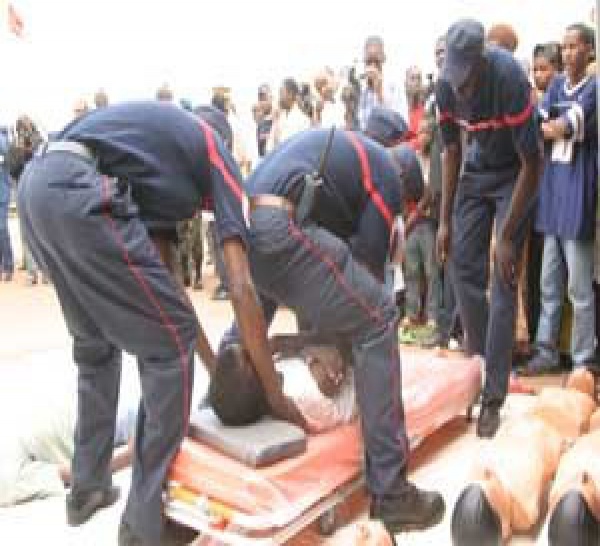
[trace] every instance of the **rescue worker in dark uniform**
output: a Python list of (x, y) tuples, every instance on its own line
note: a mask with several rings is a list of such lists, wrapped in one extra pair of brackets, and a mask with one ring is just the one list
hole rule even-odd
[(391, 533), (410, 528), (425, 528), (438, 522), (444, 514), (444, 500), (438, 493), (422, 491), (407, 481), (406, 472), (409, 451), (401, 395), (401, 369), (397, 334), (398, 316), (393, 296), (382, 284), (393, 218), (401, 209), (403, 185), (408, 180), (424, 181), (415, 153), (405, 145), (388, 150), (366, 136), (352, 132), (317, 129), (303, 132), (291, 138), (264, 159), (245, 183), (249, 197), (251, 266), (254, 281), (262, 297), (267, 322), (271, 321), (277, 304), (291, 308), (304, 324), (309, 324), (324, 340), (349, 344), (354, 366), (357, 400), (360, 410), (366, 455), (366, 481), (372, 499), (370, 516), (382, 520)]
[[(506, 397), (511, 366), (515, 323), (517, 266), (527, 225), (530, 220), (539, 175), (540, 143), (531, 88), (524, 72), (510, 53), (492, 46), (484, 47), (484, 27), (475, 20), (461, 20), (450, 27), (447, 34), (446, 57), (436, 91), (440, 127), (444, 144), (442, 205), (437, 245), (440, 261), (449, 259), (468, 350), (485, 357), (486, 371), (481, 410), (476, 426), (479, 437), (493, 437), (499, 424), (499, 411)], [(496, 246), (489, 305), (488, 301), (489, 255), (494, 221), (496, 228)], [(466, 133), (466, 146), (463, 171), (459, 176), (462, 157), (461, 129)]]
[(192, 216), (206, 197), (213, 196), (218, 234), (231, 284), (232, 301), (244, 345), (265, 373), (261, 375), (274, 416), (305, 424), (295, 406), (282, 393), (276, 375), (267, 375), (273, 364), (267, 343), (265, 323), (250, 276), (246, 255), (247, 231), (241, 205), (240, 173), (231, 154), (206, 122), (172, 105), (153, 101), (113, 105), (93, 111), (68, 125), (53, 142), (41, 148), (22, 176), (18, 197), (22, 230), (34, 256), (53, 281), (73, 343), (74, 359), (78, 366), (78, 409), (71, 489), (67, 499), (67, 520), (72, 526), (85, 522), (97, 509), (115, 502), (118, 492), (112, 485), (109, 464), (113, 445), (122, 349), (138, 357), (142, 394), (136, 432), (131, 489), (119, 530), (119, 545), (160, 545), (163, 527), (161, 494), (168, 468), (187, 429), (195, 346), (207, 367), (215, 360), (190, 303), (166, 266), (176, 223)]

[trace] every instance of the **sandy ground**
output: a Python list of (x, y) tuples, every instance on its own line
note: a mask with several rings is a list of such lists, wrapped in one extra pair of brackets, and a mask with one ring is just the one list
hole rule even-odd
[[(62, 319), (59, 305), (51, 286), (26, 287), (24, 273), (19, 271), (13, 283), (0, 283), (0, 330), (3, 341), (0, 345), (0, 427), (20, 426), (19, 418), (26, 415), (17, 409), (35, 402), (37, 389), (57, 388), (72, 364), (70, 360), (70, 341)], [(398, 537), (398, 544), (417, 545), (450, 545), (450, 518), (454, 501), (464, 486), (473, 460), (481, 446), (472, 427), (461, 416), (425, 442), (412, 456), (410, 476), (421, 486), (442, 491), (448, 504), (444, 521), (428, 532), (404, 534)], [(129, 481), (129, 471), (122, 471), (115, 478), (125, 493), (116, 505), (99, 513), (87, 524), (75, 530), (65, 524), (64, 498), (58, 497), (28, 503), (12, 508), (0, 509), (0, 544), (28, 545), (49, 544), (76, 546), (107, 546), (116, 544), (116, 532)], [(216, 345), (220, 335), (229, 323), (232, 315), (228, 302), (214, 302), (209, 299), (215, 283), (211, 266), (206, 266), (205, 290), (197, 292), (190, 291), (190, 295), (212, 344)], [(339, 522), (342, 526), (357, 519), (366, 517), (366, 499), (360, 493), (339, 510)], [(294, 546), (344, 543), (341, 535), (326, 539), (320, 538), (315, 528), (309, 528), (290, 543)], [(294, 321), (289, 312), (280, 312), (272, 329), (279, 332), (293, 331)], [(533, 536), (518, 537), (510, 543), (515, 545), (546, 544), (546, 534), (543, 528)], [(504, 414), (516, 411), (526, 402), (515, 396), (510, 399)], [(11, 226), (18, 259), (21, 253), (14, 222)], [(198, 380), (200, 386), (205, 379), (199, 373)]]

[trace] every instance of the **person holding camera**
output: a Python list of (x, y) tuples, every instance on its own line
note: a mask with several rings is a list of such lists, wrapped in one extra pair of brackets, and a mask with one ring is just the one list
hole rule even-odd
[(361, 89), (358, 107), (358, 118), (361, 130), (365, 130), (371, 111), (375, 106), (382, 106), (400, 113), (406, 120), (408, 110), (405, 93), (401, 86), (397, 86), (384, 77), (383, 68), (386, 59), (383, 40), (380, 36), (369, 36), (366, 41), (364, 51), (364, 60), (365, 70), (359, 79), (365, 82)]

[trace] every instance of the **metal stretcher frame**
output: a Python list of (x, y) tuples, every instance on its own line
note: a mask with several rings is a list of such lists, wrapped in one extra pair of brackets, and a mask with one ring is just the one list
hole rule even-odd
[(170, 519), (198, 531), (202, 535), (192, 544), (202, 544), (201, 540), (206, 537), (218, 540), (222, 544), (230, 546), (278, 546), (283, 545), (316, 521), (320, 520), (320, 528), (324, 534), (328, 534), (335, 529), (335, 510), (337, 506), (343, 503), (353, 494), (365, 486), (364, 473), (360, 473), (354, 479), (340, 487), (305, 511), (296, 519), (284, 527), (253, 537), (246, 534), (246, 530), (237, 526), (232, 526), (221, 529), (215, 526), (210, 517), (195, 509), (194, 505), (178, 499), (170, 498), (165, 506), (165, 515)]
[[(343, 483), (318, 499), (306, 504), (302, 512), (287, 520), (284, 515), (270, 513), (268, 517), (248, 514), (223, 502), (210, 500), (202, 493), (195, 493), (191, 483), (182, 484), (185, 480), (172, 475), (168, 491), (165, 495), (165, 513), (168, 518), (198, 531), (202, 534), (193, 544), (201, 546), (205, 537), (209, 537), (225, 545), (269, 546), (283, 544), (318, 519), (323, 534), (330, 534), (335, 528), (335, 508), (364, 485), (363, 464), (357, 464), (355, 471), (349, 472)], [(403, 395), (415, 400), (413, 407), (407, 413), (408, 422), (413, 422), (414, 427), (409, 439), (412, 450), (421, 443), (424, 439), (451, 419), (466, 411), (467, 418), (479, 394), (480, 378), (479, 364), (460, 355), (442, 356), (417, 352), (412, 354), (411, 361), (406, 370), (407, 381), (403, 388)], [(425, 389), (421, 388), (419, 379), (414, 378), (424, 368), (430, 368), (426, 375), (439, 374), (439, 365), (457, 370), (448, 381), (446, 390), (437, 384), (436, 399), (425, 405), (422, 399)], [(425, 407), (432, 407), (432, 414), (426, 415)], [(455, 391), (454, 398), (445, 390)]]

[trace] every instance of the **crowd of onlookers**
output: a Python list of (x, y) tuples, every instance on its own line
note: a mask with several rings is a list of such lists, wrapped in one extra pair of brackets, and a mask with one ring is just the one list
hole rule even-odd
[[(252, 110), (254, 127), (247, 127), (238, 114), (230, 88), (214, 87), (210, 103), (226, 115), (231, 131), (230, 146), (243, 174), (248, 175), (264, 156), (294, 134), (315, 126), (365, 130), (368, 116), (376, 105), (399, 113), (405, 120), (407, 129), (401, 140), (410, 144), (420, 159), (426, 182), (424, 192), (406, 199), (403, 216), (397, 220), (390, 244), (390, 284), (403, 308), (402, 339), (429, 347), (448, 346), (452, 339), (460, 340), (460, 321), (454, 301), (451, 279), (436, 259), (435, 243), (442, 191), (442, 148), (434, 96), (435, 77), (414, 66), (406, 68), (404, 83), (388, 77), (384, 42), (380, 36), (371, 36), (365, 40), (362, 63), (339, 71), (327, 66), (318, 70), (311, 82), (301, 82), (291, 77), (283, 80), (275, 92), (268, 83), (259, 85)], [(534, 219), (522, 261), (518, 339), (527, 347), (536, 346), (532, 370), (545, 371), (556, 363), (559, 352), (595, 349), (595, 332), (583, 332), (586, 328), (575, 308), (581, 301), (579, 291), (594, 273), (591, 267), (581, 266), (593, 258), (597, 207), (594, 203), (581, 214), (594, 215), (584, 221), (593, 227), (593, 234), (585, 233), (585, 252), (577, 242), (578, 235), (557, 237), (546, 229), (543, 219)], [(579, 26), (580, 44), (553, 42), (537, 45), (522, 68), (528, 72), (532, 86), (532, 99), (536, 102), (547, 154), (560, 154), (548, 123), (557, 113), (544, 111), (547, 96), (564, 70), (571, 78), (573, 62), (586, 62), (585, 72), (579, 78), (595, 77), (594, 30)], [(0, 274), (3, 281), (12, 281), (14, 266), (7, 226), (11, 179), (17, 181), (23, 166), (45, 137), (28, 117), (22, 116), (13, 130), (0, 129)], [(203, 265), (214, 263), (219, 280), (214, 299), (228, 298), (227, 281), (210, 214), (198, 213), (197, 217), (178, 226), (179, 248), (177, 260), (182, 282), (196, 290), (203, 289)], [(499, 24), (488, 29), (487, 39), (490, 44), (515, 52), (519, 38), (509, 25)], [(43, 281), (25, 247), (22, 266), (28, 270), (27, 281), (31, 285)], [(445, 53), (445, 38), (440, 36), (430, 53), (440, 69)], [(174, 101), (176, 96), (167, 84), (156, 92), (156, 100)], [(94, 108), (102, 108), (110, 102), (106, 92), (99, 90), (93, 97)], [(79, 100), (74, 107), (74, 116), (84, 115), (91, 109), (85, 100)], [(532, 215), (543, 218), (544, 177), (539, 188), (541, 202)], [(181, 98), (177, 105), (191, 111), (197, 106), (190, 100)], [(570, 339), (558, 333), (568, 331), (572, 321), (574, 329)], [(595, 103), (592, 112), (586, 112), (586, 119), (596, 119)], [(548, 302), (551, 294), (555, 308), (549, 316)], [(595, 120), (586, 130), (595, 131)], [(589, 186), (598, 187), (595, 179)]]

